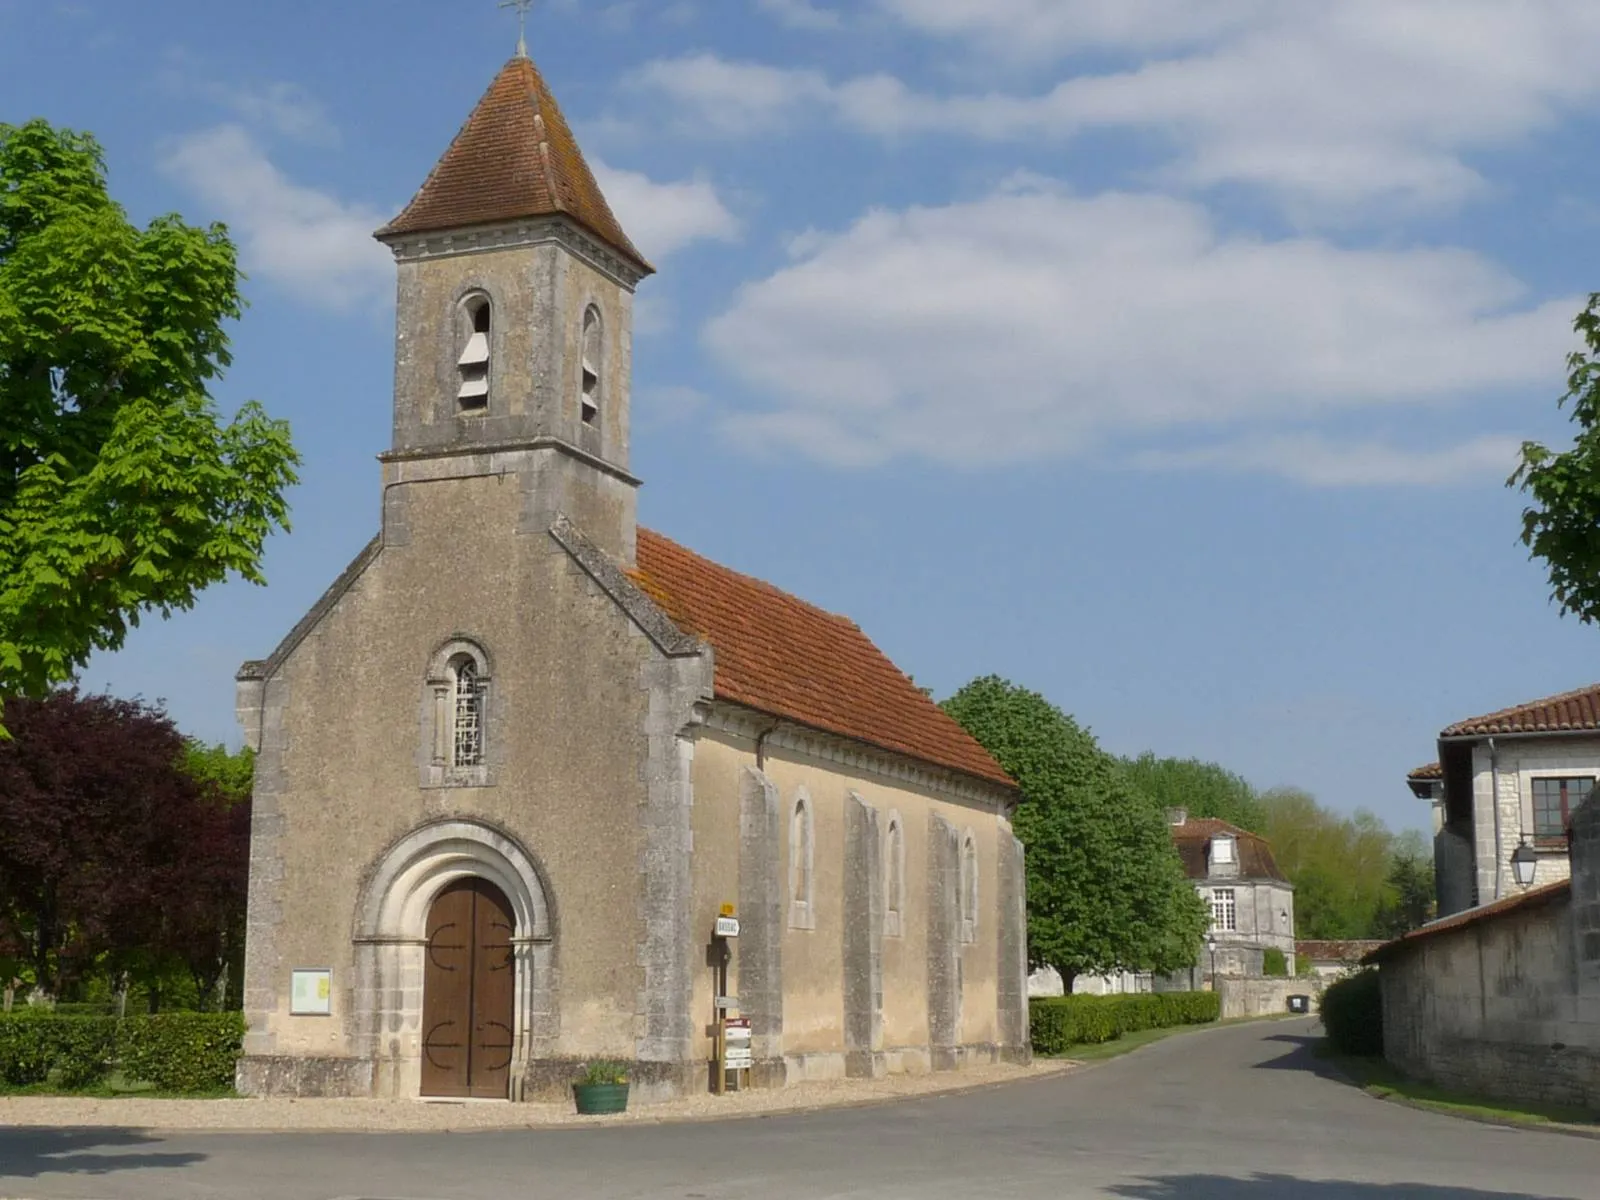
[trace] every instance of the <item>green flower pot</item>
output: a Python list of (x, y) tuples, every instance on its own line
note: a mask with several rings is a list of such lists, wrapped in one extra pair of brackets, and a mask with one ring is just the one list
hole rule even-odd
[(626, 1111), (629, 1091), (628, 1083), (614, 1084), (573, 1084), (577, 1113), (584, 1115), (613, 1114)]

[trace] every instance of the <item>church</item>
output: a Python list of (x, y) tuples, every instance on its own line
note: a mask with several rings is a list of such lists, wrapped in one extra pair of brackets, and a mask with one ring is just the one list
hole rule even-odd
[(713, 562), (636, 522), (639, 485), (629, 466), (632, 295), (652, 269), (617, 221), (535, 64), (521, 50), (500, 72), (406, 209), (375, 235), (394, 252), (398, 276), (392, 446), (381, 454), (381, 530), (269, 656), (237, 674), (238, 715), (256, 759), (245, 980), (246, 1037), (237, 1086), (247, 1095), (556, 1098), (595, 1059), (624, 1061), (639, 1101), (707, 1090), (721, 1069), (714, 1039), (725, 1017), (748, 1023), (751, 1086), (1028, 1060), (1023, 857), (1008, 820), (1020, 794), (1001, 768), (850, 621)]

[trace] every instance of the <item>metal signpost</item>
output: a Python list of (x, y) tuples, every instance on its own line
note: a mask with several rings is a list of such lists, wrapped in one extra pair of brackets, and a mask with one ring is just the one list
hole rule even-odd
[[(726, 1093), (728, 1071), (748, 1071), (751, 1062), (748, 1019), (728, 1016), (738, 1008), (738, 998), (728, 995), (728, 966), (731, 959), (730, 939), (739, 937), (739, 924), (733, 905), (724, 903), (715, 922), (712, 939), (713, 960), (716, 965), (716, 982), (713, 1000), (714, 1018), (714, 1040), (712, 1074), (712, 1091), (719, 1095)], [(746, 1080), (736, 1075), (736, 1085)]]

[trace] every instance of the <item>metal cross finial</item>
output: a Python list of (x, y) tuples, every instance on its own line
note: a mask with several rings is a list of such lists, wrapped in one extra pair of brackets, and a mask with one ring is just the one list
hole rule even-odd
[(519, 34), (517, 52), (519, 57), (528, 57), (525, 36), (525, 28), (527, 15), (535, 0), (500, 0), (499, 8), (508, 9), (515, 9), (518, 15), (519, 23)]

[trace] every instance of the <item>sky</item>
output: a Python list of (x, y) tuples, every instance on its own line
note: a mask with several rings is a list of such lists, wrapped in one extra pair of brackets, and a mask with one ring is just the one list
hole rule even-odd
[[(916, 680), (940, 696), (990, 672), (1045, 693), (1113, 750), (1215, 759), (1259, 786), (1299, 785), (1336, 810), (1373, 809), (1396, 827), (1425, 827), (1428, 812), (1403, 783), (1450, 722), (1600, 680), (1600, 632), (1559, 616), (1518, 537), (1523, 499), (1504, 485), (1524, 438), (1564, 444), (1564, 363), (1587, 292), (1600, 288), (1600, 170), (1596, 157), (1600, 4), (1574, 0), (547, 0), (529, 16), (527, 41), (627, 231), (660, 271), (638, 291), (632, 441), (644, 522), (696, 550), (853, 618)], [(289, 421), (304, 460), (290, 531), (269, 544), (266, 588), (229, 582), (90, 663), (84, 685), (163, 702), (185, 732), (236, 745), (232, 675), (243, 660), (265, 656), (375, 532), (393, 385), (393, 261), (369, 235), (409, 199), (516, 44), (516, 18), (489, 0), (273, 0), (272, 4), (0, 0), (0, 121), (42, 117), (101, 139), (114, 194), (137, 222), (168, 212), (229, 225), (249, 277), (220, 408), (255, 398)]]

